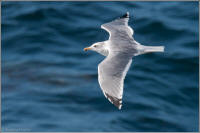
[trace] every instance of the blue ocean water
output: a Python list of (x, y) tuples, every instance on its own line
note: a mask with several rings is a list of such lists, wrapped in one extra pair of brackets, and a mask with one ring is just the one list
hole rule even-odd
[[(198, 75), (199, 71), (198, 52), (199, 34), (198, 19), (198, 2), (2, 2), (2, 15), (1, 19), (2, 37), (1, 43), (2, 51), (2, 113), (2, 131), (9, 131), (114, 131), (153, 131), (198, 131), (199, 105)], [(99, 86), (97, 78), (97, 65), (105, 58), (98, 54), (93, 52), (84, 52), (83, 48), (99, 41), (103, 41), (108, 39), (108, 33), (100, 28), (101, 24), (108, 22), (126, 13), (128, 10), (131, 18), (128, 24), (135, 30), (134, 38), (142, 44), (152, 46), (165, 45), (165, 53), (151, 53), (133, 58), (133, 63), (126, 77), (123, 98), (123, 103), (122, 110), (119, 110), (110, 103), (104, 96)]]

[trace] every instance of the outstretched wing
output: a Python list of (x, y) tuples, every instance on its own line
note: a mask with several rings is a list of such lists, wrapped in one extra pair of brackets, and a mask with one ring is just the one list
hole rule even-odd
[(121, 109), (122, 104), (122, 100), (124, 81), (125, 77), (132, 62), (132, 56), (128, 55), (124, 53), (116, 53), (114, 54), (109, 54), (98, 66), (98, 80), (101, 88), (106, 98), (113, 104), (120, 109)]
[(114, 20), (115, 21), (108, 22), (110, 23), (106, 23), (102, 25), (101, 24), (101, 28), (105, 30), (109, 33), (110, 37), (108, 38), (111, 39), (120, 35), (121, 36), (120, 34), (122, 34), (130, 39), (130, 38), (134, 38), (132, 37), (134, 32), (132, 28), (129, 26), (128, 25), (129, 17), (129, 13), (127, 12), (126, 14), (119, 18)]

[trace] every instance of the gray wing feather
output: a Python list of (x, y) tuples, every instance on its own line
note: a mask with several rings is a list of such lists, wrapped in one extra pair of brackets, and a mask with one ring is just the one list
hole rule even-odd
[(129, 18), (129, 14), (128, 11), (125, 15), (108, 23), (106, 23), (102, 25), (101, 24), (101, 28), (105, 30), (109, 33), (110, 37), (109, 39), (111, 39), (115, 37), (115, 36), (119, 36), (118, 34), (122, 33), (123, 34), (127, 35), (127, 37), (132, 38), (134, 32), (132, 28), (129, 26), (128, 25)]
[(108, 43), (109, 47), (109, 55), (99, 64), (98, 69), (98, 80), (103, 93), (108, 100), (113, 104), (120, 109), (121, 109), (122, 103), (122, 97), (123, 93), (124, 81), (125, 77), (132, 62), (132, 59), (134, 51), (132, 47), (133, 37), (132, 38), (133, 32), (133, 31), (128, 25), (129, 15), (127, 12), (126, 14), (119, 18), (111, 22), (102, 25), (101, 27), (110, 33), (110, 37), (107, 43)]
[(98, 80), (101, 88), (106, 98), (113, 104), (120, 109), (121, 109), (122, 104), (122, 100), (124, 81), (125, 77), (127, 72), (130, 67), (132, 60), (132, 56), (122, 53), (116, 53), (114, 54), (109, 54), (106, 58), (106, 59), (101, 62), (98, 67)]

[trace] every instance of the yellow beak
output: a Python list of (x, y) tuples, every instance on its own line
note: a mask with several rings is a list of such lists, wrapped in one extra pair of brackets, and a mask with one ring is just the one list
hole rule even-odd
[(86, 47), (85, 49), (84, 47), (84, 51), (87, 51), (91, 49), (90, 47)]

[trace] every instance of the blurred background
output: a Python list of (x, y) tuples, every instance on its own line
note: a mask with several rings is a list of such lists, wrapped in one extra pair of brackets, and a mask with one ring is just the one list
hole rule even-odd
[[(2, 33), (2, 114), (2, 130), (5, 131), (114, 131), (182, 131), (198, 131), (198, 108), (199, 101), (198, 78), (199, 69), (198, 55), (198, 45), (199, 41), (198, 24), (198, 2), (2, 2), (2, 15), (1, 19)], [(133, 63), (126, 77), (124, 90), (122, 110), (119, 110), (110, 103), (104, 96), (99, 86), (97, 76), (97, 66), (105, 58), (94, 52), (84, 52), (83, 48), (99, 41), (103, 41), (108, 39), (108, 33), (100, 28), (101, 24), (108, 22), (126, 13), (128, 10), (131, 18), (128, 24), (135, 30), (134, 39), (144, 45), (154, 46), (165, 45), (165, 53), (151, 53), (133, 58)]]

